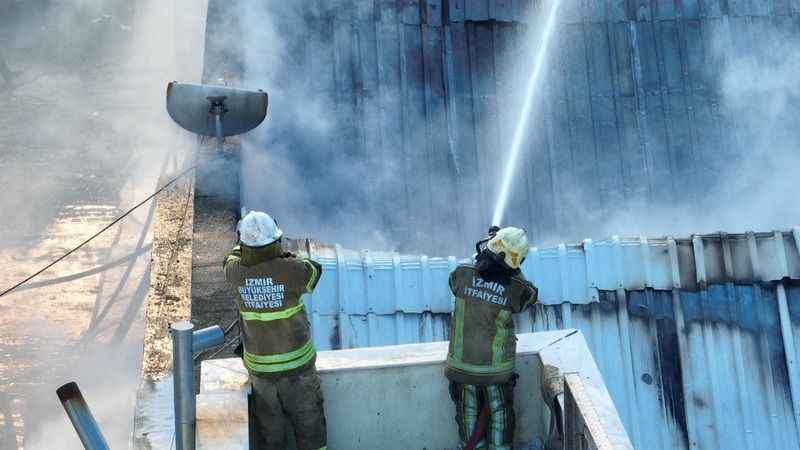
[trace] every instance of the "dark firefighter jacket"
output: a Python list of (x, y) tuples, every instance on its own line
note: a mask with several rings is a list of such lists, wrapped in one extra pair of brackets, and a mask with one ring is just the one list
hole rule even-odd
[(312, 292), (320, 278), (322, 266), (314, 260), (284, 255), (279, 242), (263, 247), (236, 246), (224, 262), (225, 279), (237, 290), (236, 300), (240, 311), (244, 349), (243, 360), (250, 374), (266, 377), (294, 372), (313, 366), (316, 358), (316, 353), (311, 337), (310, 328), (302, 298), (303, 294)]
[(505, 285), (495, 282), (488, 282), (482, 279), (473, 265), (465, 264), (459, 266), (450, 274), (449, 283), (455, 299), (454, 308), (451, 319), (451, 330), (447, 364), (445, 375), (451, 380), (461, 383), (477, 385), (502, 384), (508, 381), (513, 374), (516, 349), (516, 338), (512, 313), (518, 313), (537, 301), (537, 289), (519, 272)]

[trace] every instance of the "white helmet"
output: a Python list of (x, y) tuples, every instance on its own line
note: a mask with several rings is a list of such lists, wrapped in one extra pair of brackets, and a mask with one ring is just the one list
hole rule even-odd
[(277, 227), (277, 222), (269, 215), (263, 212), (257, 211), (251, 211), (240, 220), (237, 229), (240, 235), (240, 239), (243, 244), (252, 247), (259, 247), (268, 245), (276, 241), (282, 237), (283, 233), (281, 229)]
[(526, 230), (513, 227), (507, 227), (499, 230), (487, 243), (487, 249), (496, 255), (503, 258), (503, 260), (508, 267), (515, 269), (519, 267), (529, 251), (529, 245)]

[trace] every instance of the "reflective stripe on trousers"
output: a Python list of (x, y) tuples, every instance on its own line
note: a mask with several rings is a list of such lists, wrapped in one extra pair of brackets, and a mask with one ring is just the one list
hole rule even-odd
[(456, 419), (462, 446), (466, 445), (475, 426), (481, 409), (486, 402), (489, 407), (488, 425), (483, 438), (475, 448), (479, 450), (508, 450), (512, 449), (515, 420), (513, 405), (513, 382), (502, 385), (494, 385), (478, 386), (451, 382), (451, 395), (456, 406)]

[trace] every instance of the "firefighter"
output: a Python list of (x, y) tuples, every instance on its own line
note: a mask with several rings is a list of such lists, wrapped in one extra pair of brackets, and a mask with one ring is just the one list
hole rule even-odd
[(285, 450), (285, 426), (288, 421), (293, 427), (298, 450), (326, 449), (326, 426), (320, 382), (315, 366), (316, 354), (302, 296), (314, 290), (321, 276), (321, 265), (315, 261), (283, 252), (281, 244), (282, 232), (273, 218), (264, 212), (251, 211), (238, 223), (239, 243), (223, 263), (226, 280), (236, 289), (244, 345), (242, 358), (250, 376), (256, 408), (256, 420), (268, 450)]
[(450, 341), (445, 376), (450, 380), (450, 394), (456, 406), (456, 421), (463, 448), (499, 450), (511, 449), (514, 441), (515, 415), (513, 405), (513, 389), (516, 377), (514, 370), (516, 339), (512, 314), (520, 312), (537, 301), (537, 288), (525, 279), (519, 268), (527, 255), (529, 247), (526, 232), (522, 229), (511, 227), (501, 229), (493, 227), (488, 238), (477, 243), (474, 263), (460, 265), (451, 272), (449, 279), (450, 288), (455, 298), (454, 310), (451, 317)]

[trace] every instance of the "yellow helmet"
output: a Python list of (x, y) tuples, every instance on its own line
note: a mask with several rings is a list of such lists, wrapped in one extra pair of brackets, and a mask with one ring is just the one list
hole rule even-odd
[(529, 250), (529, 245), (526, 230), (513, 227), (507, 227), (499, 230), (487, 243), (487, 249), (496, 255), (502, 258), (506, 265), (513, 269), (518, 269), (527, 254)]

